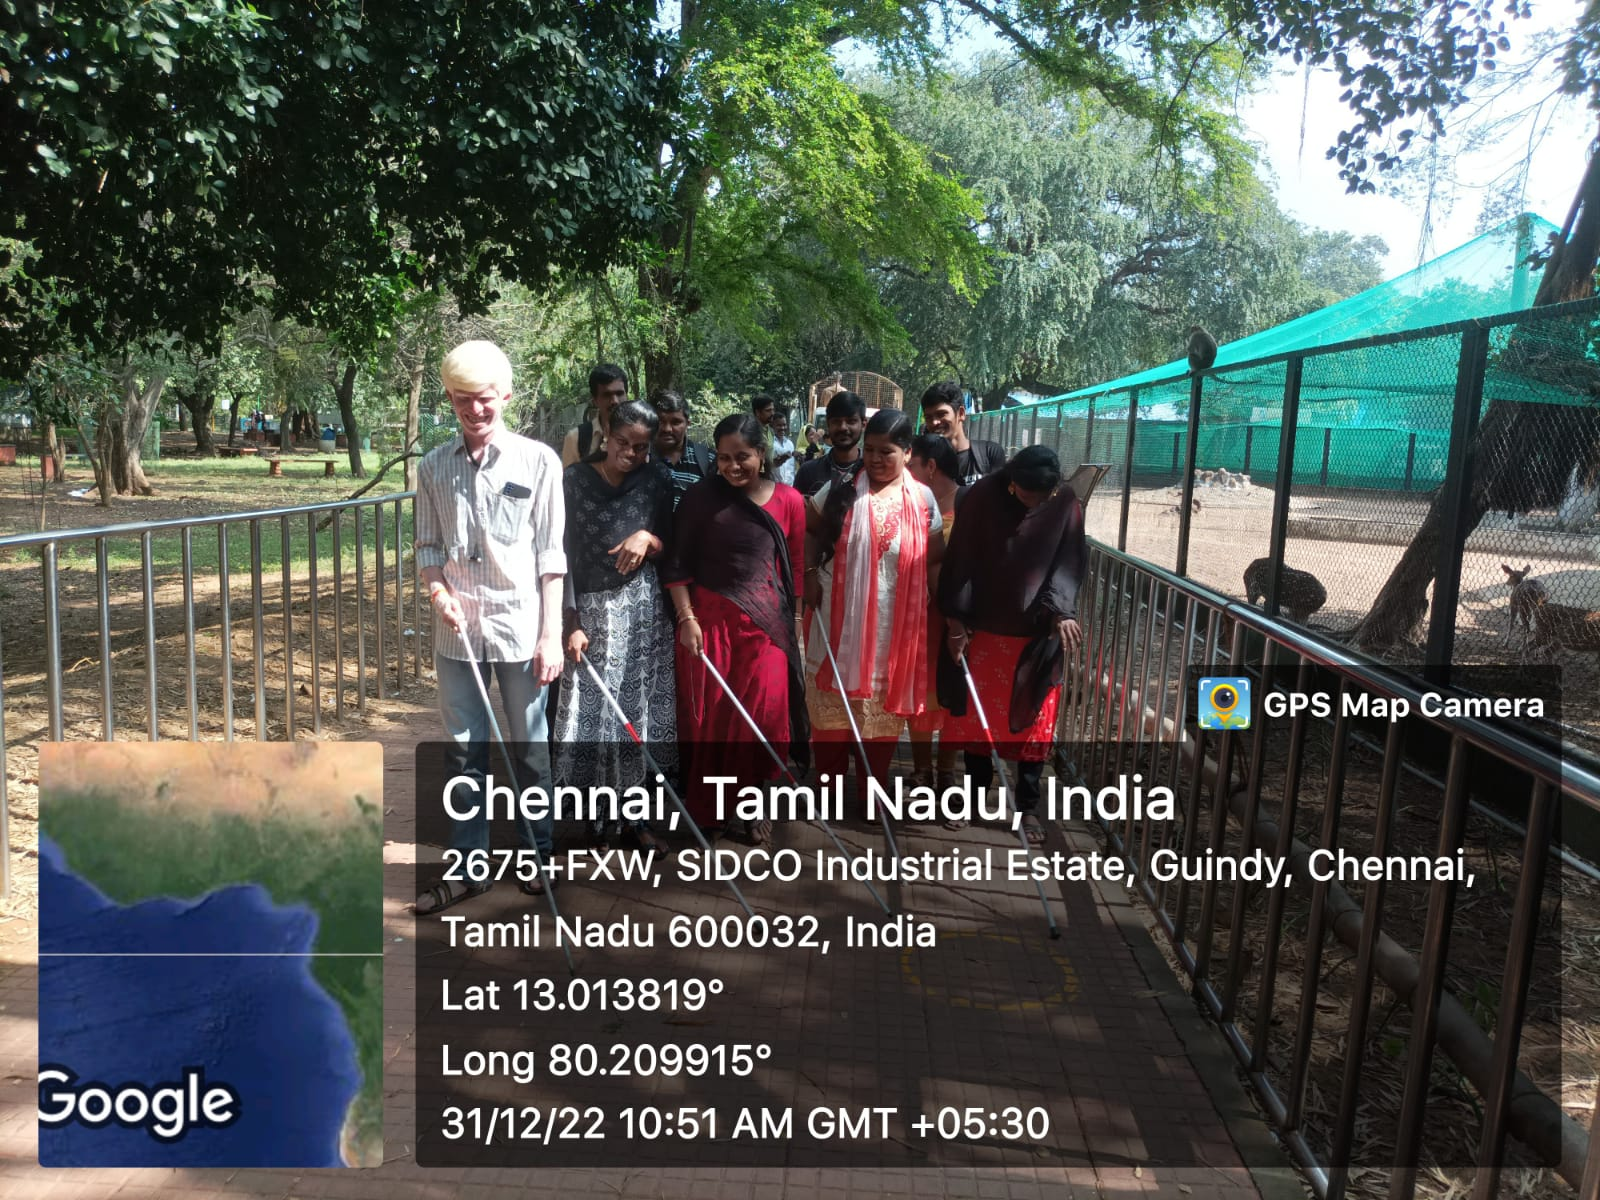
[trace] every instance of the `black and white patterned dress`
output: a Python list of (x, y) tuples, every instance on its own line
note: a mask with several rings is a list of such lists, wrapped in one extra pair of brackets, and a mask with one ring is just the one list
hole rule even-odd
[[(646, 464), (629, 473), (614, 489), (591, 463), (577, 463), (565, 471), (567, 577), (565, 606), (570, 631), (574, 619), (590, 640), (585, 656), (598, 672), (663, 771), (674, 772), (677, 765), (674, 653), (675, 626), (654, 563), (648, 560), (630, 575), (619, 574), (608, 551), (642, 528), (665, 540), (671, 529), (673, 493), (671, 476), (661, 464)], [(566, 662), (553, 734), (557, 782), (582, 787), (627, 787), (649, 782), (644, 759), (584, 665)]]

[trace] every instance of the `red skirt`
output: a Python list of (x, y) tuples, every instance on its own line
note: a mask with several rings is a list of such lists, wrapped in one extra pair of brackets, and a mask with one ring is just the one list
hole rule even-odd
[[(1035, 720), (1020, 733), (1011, 733), (1010, 704), (1017, 661), (1029, 638), (1011, 637), (980, 631), (973, 634), (965, 653), (984, 711), (1003, 758), (1025, 762), (1043, 762), (1049, 759), (1054, 739), (1061, 691), (1059, 684), (1049, 691)], [(982, 754), (989, 754), (990, 746), (970, 696), (965, 716), (947, 715), (941, 737), (943, 744)]]
[[(715, 807), (717, 788), (702, 782), (702, 775), (733, 776), (743, 784), (765, 782), (780, 773), (778, 767), (719, 684), (679, 640), (676, 645), (678, 732), (685, 770), (685, 803), (697, 824), (719, 823)], [(770, 639), (739, 606), (719, 594), (691, 584), (691, 602), (701, 628), (705, 653), (780, 756), (787, 757), (790, 725), (788, 660), (784, 650)], [(724, 794), (732, 800), (732, 788)]]

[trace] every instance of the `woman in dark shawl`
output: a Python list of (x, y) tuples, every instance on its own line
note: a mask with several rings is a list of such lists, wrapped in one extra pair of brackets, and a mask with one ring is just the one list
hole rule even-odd
[[(796, 582), (803, 574), (805, 519), (803, 498), (793, 487), (760, 477), (764, 428), (752, 414), (736, 414), (721, 421), (714, 433), (718, 474), (688, 489), (677, 509), (669, 557), (663, 570), (677, 618), (678, 731), (685, 762), (686, 803), (698, 824), (716, 827), (715, 789), (703, 783), (703, 775), (733, 776), (747, 784), (772, 778), (778, 770), (740, 714), (698, 657), (702, 649), (779, 754), (793, 752), (797, 761), (805, 761), (809, 736), (803, 677), (796, 633)], [(749, 834), (757, 843), (770, 840), (770, 823), (753, 822)]]
[(938, 600), (946, 622), (946, 641), (939, 668), (939, 697), (950, 713), (942, 736), (965, 750), (967, 771), (974, 785), (983, 786), (993, 779), (989, 748), (976, 709), (970, 705), (959, 661), (964, 653), (1002, 758), (1016, 762), (1016, 801), (1029, 842), (1044, 840), (1036, 813), (1043, 767), (1054, 739), (1064, 653), (1076, 649), (1083, 635), (1076, 619), (1076, 596), (1088, 562), (1082, 505), (1069, 487), (1062, 487), (1058, 458), (1047, 446), (1030, 446), (1019, 452), (1006, 467), (972, 485), (961, 502), (939, 579)]
[[(581, 653), (600, 675), (663, 771), (676, 767), (676, 711), (672, 656), (672, 628), (653, 558), (662, 552), (671, 527), (673, 490), (670, 472), (648, 460), (659, 417), (648, 405), (630, 401), (614, 408), (607, 437), (593, 453), (564, 472), (566, 576), (564, 606), (567, 658), (552, 734), (557, 779), (567, 785), (621, 789), (647, 783), (646, 762), (579, 658)], [(605, 821), (590, 830), (599, 844), (609, 845), (621, 836), (620, 822)], [(633, 823), (640, 847), (657, 852), (667, 849), (644, 822)]]

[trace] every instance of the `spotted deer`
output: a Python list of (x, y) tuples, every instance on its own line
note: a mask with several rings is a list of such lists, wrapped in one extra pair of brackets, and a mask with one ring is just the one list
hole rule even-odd
[(1571, 650), (1600, 652), (1600, 611), (1592, 611), (1570, 606), (1553, 604), (1543, 597), (1534, 605), (1532, 617), (1533, 645), (1535, 649), (1552, 654), (1563, 648)]
[(1502, 563), (1502, 569), (1506, 576), (1511, 589), (1509, 601), (1510, 615), (1509, 635), (1515, 636), (1518, 624), (1522, 625), (1525, 637), (1531, 637), (1534, 632), (1533, 620), (1535, 611), (1539, 606), (1548, 603), (1548, 593), (1542, 582), (1535, 578), (1528, 578), (1532, 570), (1531, 563), (1519, 571), (1511, 568), (1508, 564)]
[[(1282, 568), (1279, 584), (1279, 608), (1297, 622), (1303, 624), (1326, 603), (1327, 595), (1325, 588), (1316, 577), (1309, 572), (1286, 566)], [(1265, 598), (1271, 570), (1271, 558), (1263, 557), (1250, 562), (1244, 573), (1247, 602), (1252, 605)]]

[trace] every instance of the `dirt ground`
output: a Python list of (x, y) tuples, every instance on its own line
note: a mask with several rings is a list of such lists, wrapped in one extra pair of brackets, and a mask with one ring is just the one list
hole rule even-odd
[[(1517, 529), (1502, 515), (1494, 514), (1469, 538), (1463, 564), (1455, 650), (1453, 664), (1550, 667), (1552, 659), (1532, 655), (1523, 631), (1510, 632), (1509, 586), (1501, 564), (1528, 565), (1549, 590), (1553, 602), (1600, 610), (1600, 534), (1573, 534), (1560, 539), (1538, 535), (1539, 514), (1524, 518)], [(1342, 642), (1369, 610), (1405, 547), (1403, 541), (1427, 507), (1421, 500), (1327, 495), (1291, 497), (1286, 565), (1313, 573), (1326, 589), (1328, 601), (1308, 622), (1309, 628)], [(1243, 574), (1249, 563), (1269, 551), (1273, 494), (1270, 488), (1252, 487), (1247, 490), (1195, 489), (1202, 506), (1191, 522), (1187, 574), (1197, 582), (1245, 601)], [(1553, 662), (1561, 668), (1561, 701), (1570, 744), (1600, 758), (1600, 654), (1564, 652)], [(1177, 560), (1179, 488), (1134, 489), (1130, 498), (1127, 552), (1172, 570)], [(1120, 491), (1111, 487), (1097, 493), (1085, 512), (1089, 536), (1113, 546), (1117, 545)], [(1355, 540), (1365, 522), (1395, 526), (1395, 544)], [(1401, 645), (1389, 657), (1396, 664), (1419, 667), (1425, 658), (1421, 645)], [(1350, 540), (1333, 540), (1342, 524), (1352, 530)], [(1310, 527), (1321, 537), (1296, 532)]]
[[(420, 671), (418, 639), (408, 635), (417, 613), (409, 558), (405, 564), (404, 612), (396, 613), (393, 549), (386, 570), (384, 699), (377, 697), (377, 618), (369, 600), (361, 617), (367, 663), (363, 688), (358, 689), (354, 564), (347, 521), (343, 573), (342, 670), (336, 670), (332, 564), (325, 559), (319, 567), (318, 674), (311, 672), (310, 591), (304, 570), (294, 572), (291, 612), (294, 658), (296, 736), (326, 741), (377, 737), (406, 714), (433, 709), (432, 681)], [(31, 939), (36, 903), (38, 745), (50, 736), (42, 569), (36, 550), (0, 551), (0, 652), (3, 664), (6, 800), (9, 811), (11, 894), (0, 902), (0, 953), (10, 941)], [(175, 455), (184, 439), (170, 436), (162, 461), (147, 466), (156, 495), (116, 499), (110, 509), (69, 493), (93, 482), (87, 467), (69, 465), (66, 481), (49, 486), (43, 514), (49, 529), (76, 529), (264, 510), (345, 498), (367, 482), (341, 475), (325, 480), (319, 467), (289, 464), (282, 478), (271, 478), (259, 460), (188, 460)], [(85, 567), (63, 563), (59, 576), (63, 726), (69, 741), (104, 737), (97, 581), (92, 561)], [(108, 571), (113, 711), (117, 741), (147, 739), (149, 718), (141, 571), (135, 561)], [(154, 587), (158, 728), (162, 738), (188, 739), (188, 669), (181, 573), (158, 567)], [(224, 737), (220, 583), (215, 573), (197, 572), (193, 584), (199, 737), (210, 741)], [(255, 667), (248, 557), (230, 561), (231, 667), (235, 737), (255, 737)], [(282, 575), (275, 566), (263, 581), (263, 679), (268, 737), (281, 737), (285, 718)], [(17, 467), (0, 467), (0, 536), (38, 531), (41, 500), (37, 462), (25, 460)], [(398, 492), (403, 479), (395, 470), (370, 495)], [(369, 596), (375, 581), (370, 544), (364, 566)], [(277, 546), (277, 522), (263, 528), (264, 543)], [(114, 545), (137, 552), (137, 535), (124, 535)], [(311, 732), (313, 701), (321, 712), (322, 733)], [(195, 539), (215, 549), (215, 533), (209, 528)], [(396, 642), (404, 645), (404, 668), (397, 673)], [(336, 679), (342, 676), (342, 706), (336, 707)]]

